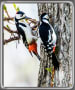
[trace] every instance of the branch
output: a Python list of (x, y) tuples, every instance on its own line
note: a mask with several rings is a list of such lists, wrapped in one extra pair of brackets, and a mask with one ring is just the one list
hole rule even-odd
[(39, 25), (34, 25), (32, 28), (31, 26), (32, 30), (36, 30), (34, 29)]
[(18, 31), (16, 29), (16, 31), (8, 29), (8, 28), (4, 26), (3, 28), (10, 33), (17, 33), (18, 35)]
[(10, 15), (9, 15), (7, 10), (5, 10), (6, 13), (9, 18), (10, 18)]
[(33, 23), (37, 23), (38, 21), (35, 20), (37, 19), (27, 19)]
[(36, 30), (34, 29), (39, 26), (39, 22), (36, 24), (32, 27), (31, 26), (32, 30)]
[(16, 40), (19, 40), (20, 38), (18, 35), (17, 37), (13, 37), (7, 40), (4, 40), (3, 44), (5, 45), (6, 44), (9, 42)]
[(3, 5), (3, 8), (6, 13), (8, 17), (10, 17), (8, 12), (7, 9), (6, 5)]
[[(14, 20), (14, 17), (6, 17), (8, 18), (4, 18), (4, 21)], [(37, 19), (27, 19), (33, 23), (37, 23), (38, 21), (35, 20)]]
[(4, 21), (14, 20), (14, 17), (9, 17), (11, 18), (4, 18)]

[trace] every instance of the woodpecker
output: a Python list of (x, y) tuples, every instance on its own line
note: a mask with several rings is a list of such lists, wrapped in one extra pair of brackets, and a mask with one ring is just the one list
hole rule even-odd
[(32, 35), (32, 30), (28, 23), (26, 21), (27, 19), (31, 19), (31, 18), (26, 16), (24, 12), (20, 11), (19, 10), (16, 14), (15, 19), (15, 23), (18, 31), (21, 36), (22, 34), (23, 40), (24, 43), (26, 40), (28, 44), (30, 44), (34, 41), (32, 40), (36, 40), (38, 38)]
[(24, 12), (20, 11), (19, 10), (16, 14), (15, 18), (15, 22), (17, 29), (19, 33), (23, 38), (24, 45), (26, 42), (28, 45), (28, 49), (30, 53), (32, 52), (36, 55), (38, 56), (37, 50), (37, 46), (36, 41), (38, 38), (32, 34), (32, 30), (28, 23), (27, 24), (26, 19), (31, 19), (31, 18), (26, 16)]
[(39, 27), (39, 34), (42, 41), (44, 45), (49, 56), (49, 58), (52, 54), (52, 64), (54, 65), (54, 69), (57, 70), (59, 70), (59, 63), (55, 55), (55, 51), (56, 43), (57, 39), (56, 34), (52, 26), (49, 22), (49, 17), (47, 13), (43, 13), (40, 18), (41, 22), (41, 25)]

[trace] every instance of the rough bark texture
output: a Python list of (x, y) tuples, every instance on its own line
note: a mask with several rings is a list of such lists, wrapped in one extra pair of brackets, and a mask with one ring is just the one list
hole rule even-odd
[[(48, 14), (50, 18), (50, 22), (52, 25), (57, 35), (57, 43), (56, 54), (58, 59), (61, 63), (62, 71), (64, 72), (64, 76), (62, 80), (61, 81), (61, 77), (59, 77), (59, 74), (62, 74), (57, 71), (55, 72), (54, 81), (53, 87), (71, 87), (72, 85), (72, 35), (71, 37), (72, 31), (72, 6), (68, 3), (40, 3), (42, 4), (38, 4), (38, 8), (39, 16), (44, 12), (48, 13)], [(42, 44), (40, 48), (41, 50), (41, 54), (42, 60), (40, 62), (39, 79), (38, 77), (38, 87), (52, 87), (50, 86), (51, 80), (51, 73), (45, 70), (46, 67), (48, 67), (52, 66), (52, 62), (51, 58), (49, 58), (45, 50), (43, 45)]]

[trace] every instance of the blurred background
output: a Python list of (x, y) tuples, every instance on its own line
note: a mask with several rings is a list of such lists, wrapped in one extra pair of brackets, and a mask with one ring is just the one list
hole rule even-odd
[[(23, 86), (21, 87), (34, 87), (32, 86), (36, 87), (37, 85), (38, 78), (39, 64), (40, 63), (36, 56), (34, 54), (34, 57), (32, 57), (27, 49), (24, 45), (21, 39), (18, 44), (18, 40), (14, 41), (8, 43), (4, 45), (4, 86), (7, 87), (15, 87), (15, 86), (19, 87)], [(20, 11), (22, 11), (28, 16), (32, 18), (37, 20), (38, 22), (39, 18), (38, 15), (38, 11), (37, 4), (5, 4), (6, 10), (7, 8), (7, 12), (5, 12), (4, 10), (4, 16), (5, 18), (8, 17), (7, 13), (8, 11), (8, 13), (10, 16), (11, 17), (15, 17), (17, 10), (16, 11), (15, 7), (18, 7)], [(6, 28), (11, 28), (11, 30), (16, 31), (16, 29), (15, 22), (11, 21), (4, 21), (4, 26), (8, 27)], [(9, 31), (4, 30), (4, 40), (7, 39), (8, 39), (14, 35), (10, 35), (12, 34), (8, 32)], [(15, 36), (17, 36), (16, 33)]]

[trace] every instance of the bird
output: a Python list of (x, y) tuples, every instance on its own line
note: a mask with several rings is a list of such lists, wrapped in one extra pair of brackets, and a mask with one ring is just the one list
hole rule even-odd
[(33, 19), (31, 18), (26, 16), (24, 12), (22, 11), (18, 11), (16, 14), (15, 18), (15, 22), (18, 32), (22, 37), (23, 38), (23, 42), (24, 44), (27, 43), (28, 45), (28, 49), (30, 53), (32, 52), (36, 55), (38, 56), (37, 50), (37, 46), (36, 41), (38, 38), (32, 34), (32, 29), (26, 21), (28, 19)]
[(40, 17), (41, 25), (40, 23), (39, 30), (39, 34), (42, 41), (44, 45), (49, 57), (53, 56), (52, 57), (52, 64), (54, 65), (54, 69), (57, 70), (59, 70), (59, 61), (58, 61), (56, 56), (55, 53), (56, 44), (57, 38), (56, 34), (52, 26), (49, 22), (49, 17), (47, 13), (42, 13), (42, 15)]
[(26, 16), (24, 12), (20, 11), (19, 10), (16, 14), (15, 18), (15, 22), (18, 32), (23, 38), (23, 42), (25, 42), (27, 39), (27, 43), (30, 44), (32, 41), (37, 39), (38, 38), (32, 35), (32, 30), (28, 23), (27, 24), (26, 19), (31, 19), (31, 18)]

